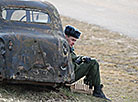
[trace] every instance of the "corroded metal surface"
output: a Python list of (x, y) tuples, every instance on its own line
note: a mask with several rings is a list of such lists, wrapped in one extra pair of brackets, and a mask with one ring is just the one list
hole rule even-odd
[[(31, 82), (34, 84), (33, 82), (52, 83), (63, 83), (73, 81), (74, 79), (73, 67), (72, 66), (68, 44), (64, 36), (61, 22), (60, 17), (55, 7), (51, 4), (46, 2), (23, 0), (1, 0), (0, 3), (0, 36), (0, 77), (2, 82), (2, 80), (6, 80), (9, 82), (14, 82), (18, 83), (26, 81)], [(45, 12), (50, 16), (51, 22), (49, 23), (44, 24), (40, 23), (35, 23), (15, 21), (11, 21), (7, 19), (3, 19), (2, 16), (2, 10), (6, 10), (8, 9), (14, 9), (33, 10), (38, 11)]]

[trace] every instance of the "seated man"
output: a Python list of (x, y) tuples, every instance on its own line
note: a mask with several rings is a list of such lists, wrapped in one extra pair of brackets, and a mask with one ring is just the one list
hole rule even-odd
[(104, 95), (104, 94), (102, 90), (103, 85), (101, 84), (100, 77), (99, 65), (97, 61), (96, 60), (89, 57), (83, 56), (76, 56), (76, 54), (74, 52), (73, 46), (77, 40), (78, 39), (79, 39), (81, 33), (77, 30), (74, 28), (70, 26), (66, 26), (65, 30), (64, 33), (65, 31), (65, 36), (69, 44), (70, 48), (70, 49), (72, 60), (74, 67), (75, 77), (75, 81), (79, 80), (81, 78), (84, 76), (86, 76), (84, 80), (84, 83), (90, 86), (89, 87), (91, 90), (94, 85), (93, 97), (94, 96), (102, 98), (110, 100)]

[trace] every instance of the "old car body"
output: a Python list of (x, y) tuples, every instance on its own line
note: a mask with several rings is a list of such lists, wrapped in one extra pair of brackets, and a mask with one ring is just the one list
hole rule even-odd
[(18, 83), (41, 84), (47, 85), (50, 84), (63, 83), (70, 82), (74, 80), (74, 76), (72, 64), (70, 55), (70, 51), (66, 40), (63, 33), (63, 30), (59, 14), (55, 7), (51, 4), (45, 1), (29, 0), (0, 0), (0, 81), (3, 82)]

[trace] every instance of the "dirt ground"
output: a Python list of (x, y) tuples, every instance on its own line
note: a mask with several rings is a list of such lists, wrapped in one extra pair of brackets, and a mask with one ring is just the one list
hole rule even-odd
[(75, 51), (78, 55), (82, 55), (89, 56), (98, 60), (100, 64), (102, 82), (105, 86), (103, 90), (107, 96), (111, 98), (113, 102), (138, 102), (138, 40), (127, 37), (116, 32), (112, 32), (103, 28), (101, 28), (98, 26), (89, 24), (82, 22), (69, 18), (64, 17), (62, 18), (63, 24), (63, 26), (67, 25), (71, 25), (74, 26), (79, 29), (82, 33), (80, 40), (78, 40), (75, 46)]
[[(103, 90), (106, 95), (111, 99), (112, 99), (112, 102), (138, 102), (138, 40), (133, 39), (126, 36), (120, 35), (119, 33), (110, 31), (95, 25), (88, 24), (86, 23), (62, 16), (62, 20), (63, 26), (70, 25), (74, 26), (79, 29), (82, 33), (80, 40), (78, 40), (75, 46), (75, 52), (79, 55), (89, 56), (97, 59), (100, 64), (102, 82), (105, 86)], [(35, 90), (41, 88), (29, 86), (16, 86), (4, 85), (0, 85), (0, 102), (46, 102), (44, 101), (51, 102), (73, 102), (71, 101), (80, 102), (105, 102), (105, 100), (104, 100), (91, 101), (93, 100), (91, 95), (81, 94), (74, 94), (69, 92), (65, 90), (57, 91), (50, 91), (42, 89), (43, 90)], [(97, 99), (93, 97), (94, 99), (95, 100)]]

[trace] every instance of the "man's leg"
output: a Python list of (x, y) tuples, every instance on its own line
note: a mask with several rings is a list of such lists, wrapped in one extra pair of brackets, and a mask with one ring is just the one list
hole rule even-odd
[(85, 80), (84, 80), (87, 85), (89, 85), (89, 86), (91, 89), (93, 85), (94, 87), (93, 96), (99, 97), (102, 98), (109, 100), (111, 99), (106, 98), (106, 97), (103, 92), (102, 89), (103, 85), (100, 85), (101, 81), (100, 83), (100, 73), (99, 66), (98, 62), (94, 59), (93, 59), (88, 63), (83, 63), (77, 66), (76, 65), (75, 72), (75, 81), (76, 81), (83, 77), (84, 76), (86, 76)]
[(76, 81), (83, 77), (84, 76), (86, 76), (85, 81), (88, 85), (95, 86), (100, 85), (100, 75), (99, 66), (98, 62), (94, 59), (93, 59), (88, 63), (83, 63), (77, 66), (76, 65), (75, 72), (75, 81)]

